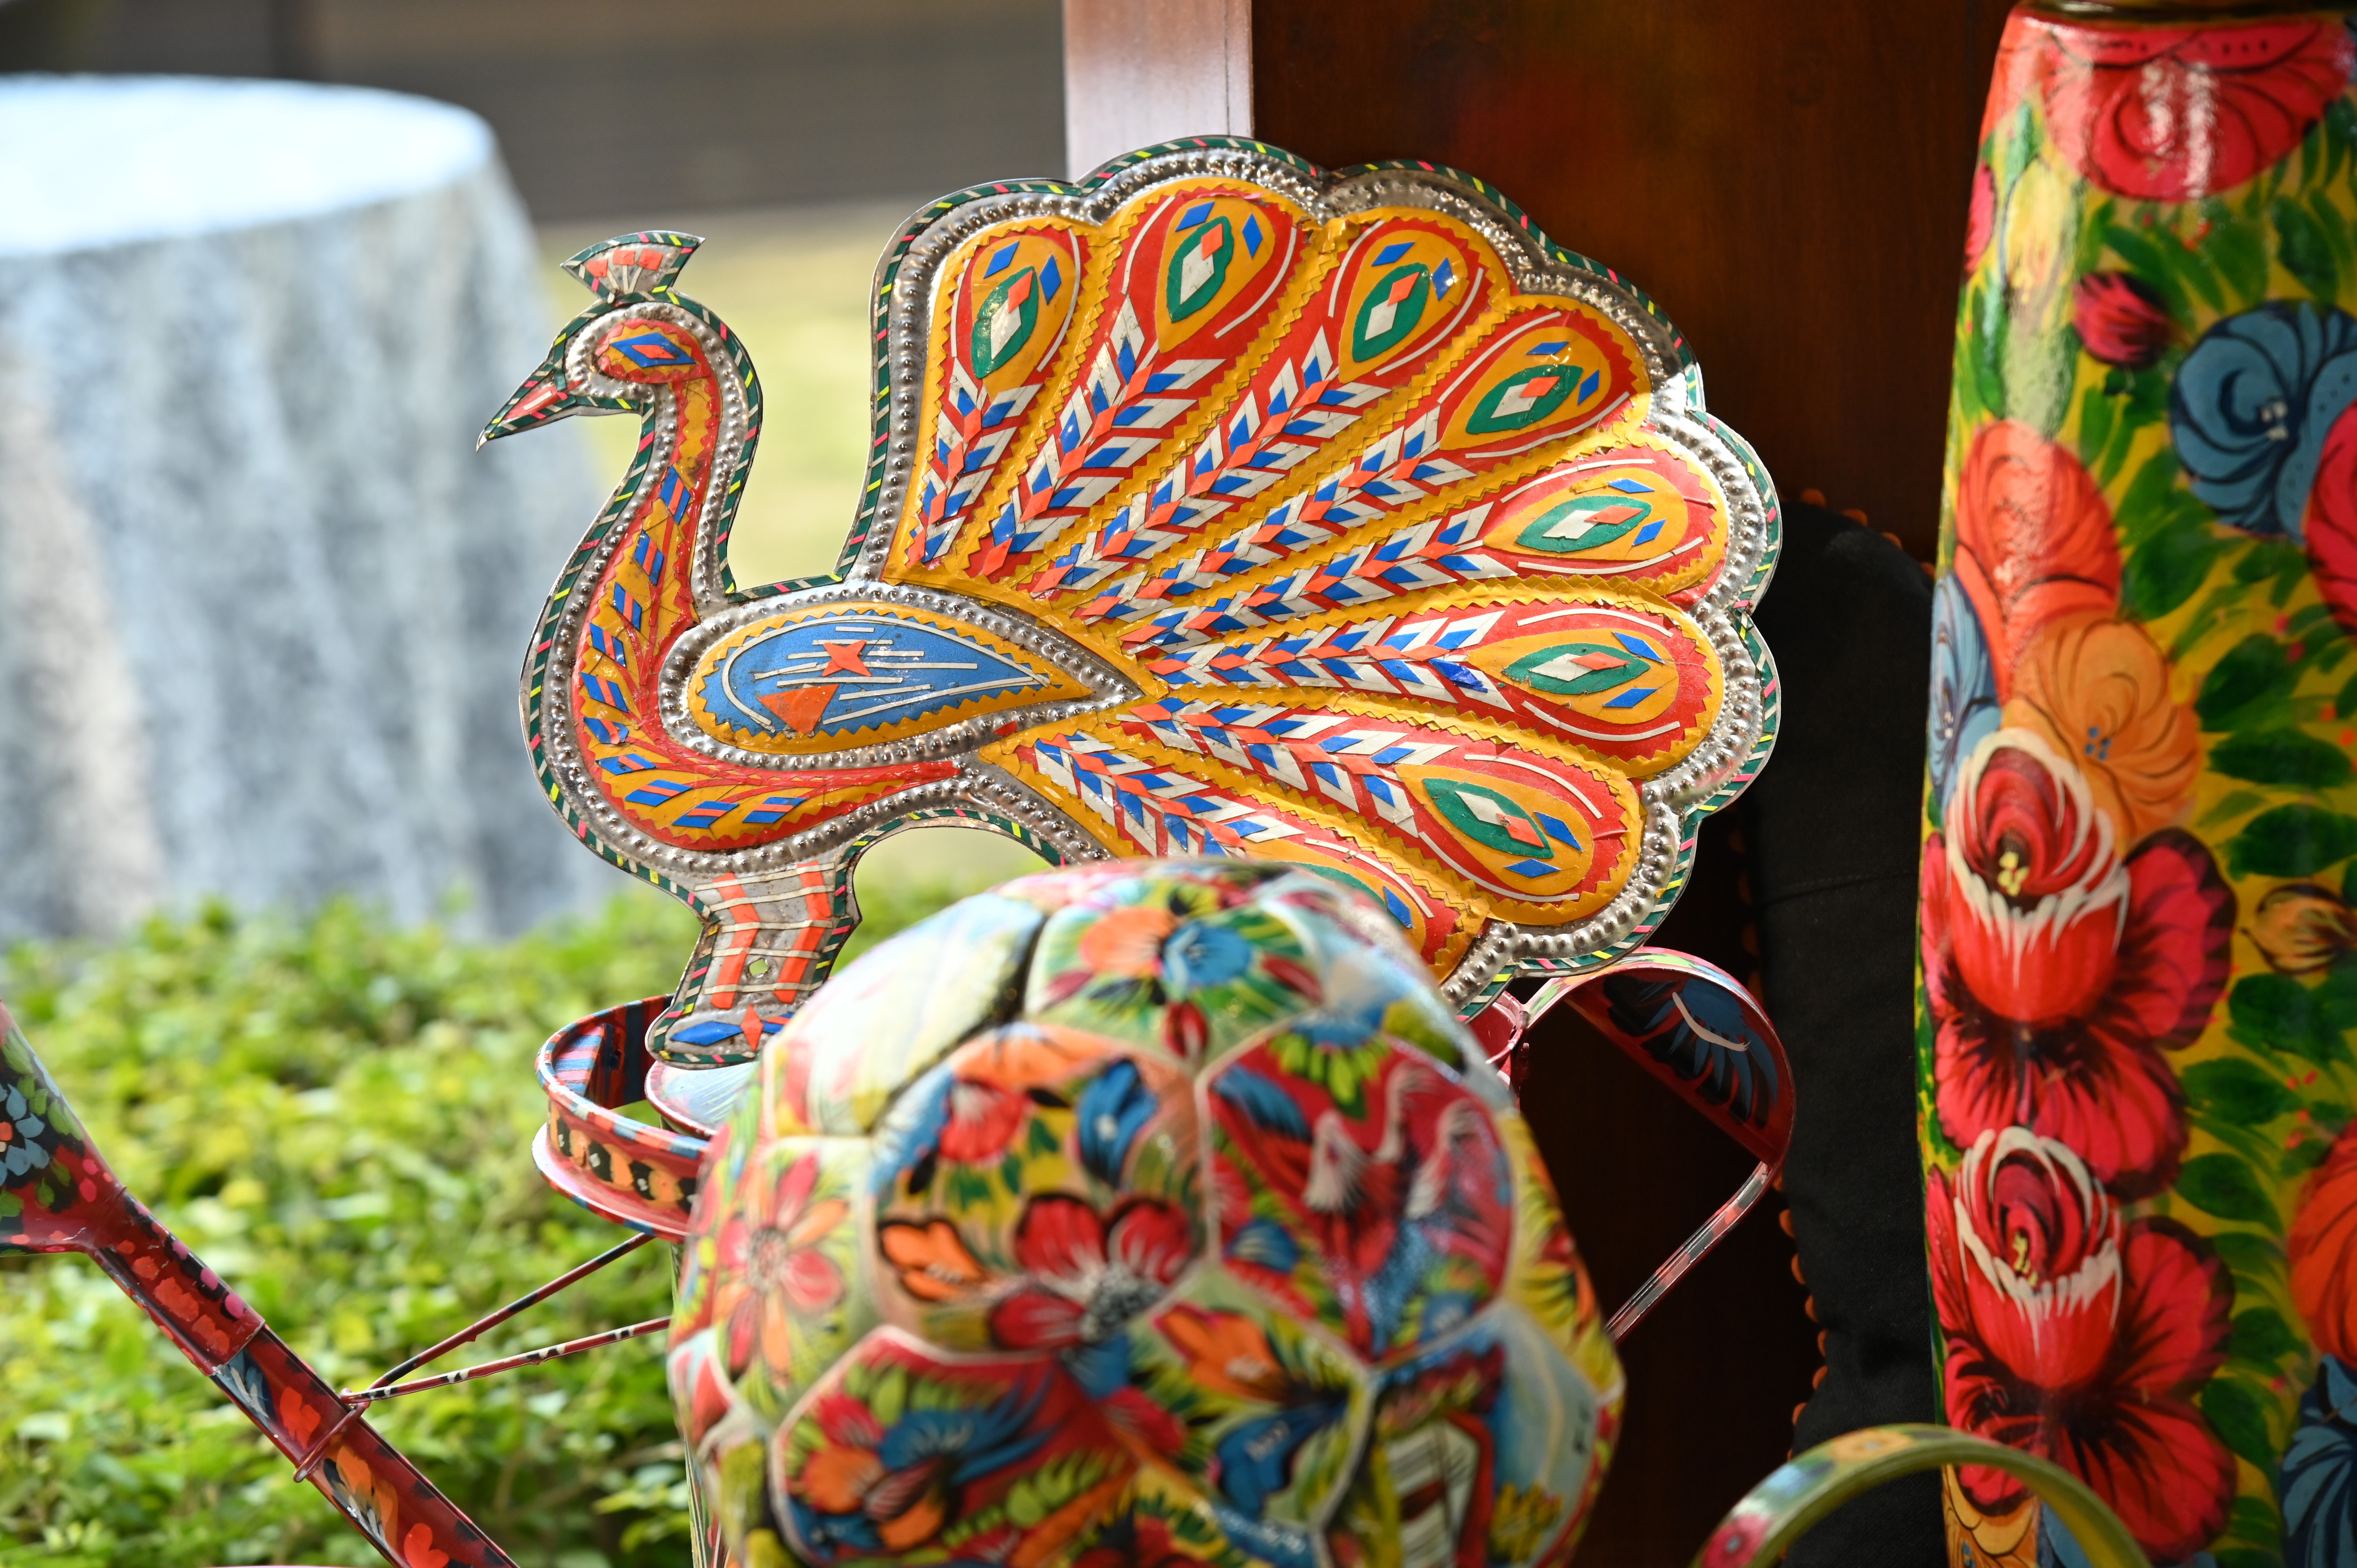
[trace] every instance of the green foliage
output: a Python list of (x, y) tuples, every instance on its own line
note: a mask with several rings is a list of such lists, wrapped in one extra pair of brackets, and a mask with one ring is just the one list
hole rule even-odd
[[(433, 929), (402, 932), (343, 905), (300, 922), (242, 920), (216, 908), (187, 920), (158, 919), (109, 949), (27, 946), (9, 957), (0, 991), (126, 1184), (327, 1376), (350, 1388), (620, 1239), (623, 1232), (553, 1195), (533, 1168), (528, 1143), (545, 1112), (532, 1058), (556, 1027), (602, 1006), (669, 990), (695, 936), (693, 916), (646, 894), (503, 945), (468, 945)], [(374, 1553), (97, 1270), (77, 1257), (0, 1257), (0, 1561), (14, 1568), (188, 1568), (242, 1562), (374, 1563)], [(378, 1425), (523, 1564), (574, 1568), (675, 1564), (686, 1554), (683, 1474), (656, 1337), (379, 1406)], [(437, 1364), (450, 1369), (660, 1314), (669, 1306), (669, 1249), (647, 1248)], [(863, 946), (939, 905), (952, 888), (864, 888)]]
[[(527, 1144), (544, 1112), (531, 1062), (538, 1043), (561, 1024), (601, 1005), (668, 989), (694, 929), (684, 910), (647, 897), (506, 946), (468, 946), (432, 929), (398, 933), (345, 906), (298, 924), (239, 920), (216, 908), (188, 921), (156, 920), (113, 949), (26, 948), (12, 955), (2, 993), (123, 1179), (328, 1377), (350, 1387), (619, 1239), (616, 1230), (554, 1197), (533, 1171)], [(373, 1553), (96, 1270), (78, 1258), (0, 1259), (0, 1556), (16, 1564), (205, 1564), (242, 1561), (373, 1562)], [(524, 1559), (578, 1568), (673, 1560), (683, 1549), (683, 1475), (656, 1345), (638, 1342), (385, 1406), (378, 1424), (481, 1524)], [(651, 1248), (456, 1355), (451, 1367), (657, 1314), (669, 1297), (664, 1251)]]
[(2210, 1423), (2233, 1452), (2256, 1466), (2272, 1466), (2276, 1461), (2276, 1447), (2269, 1433), (2266, 1412), (2268, 1402), (2245, 1380), (2222, 1375), (2207, 1384), (2201, 1396), (2201, 1408)]
[(2236, 981), (2228, 997), (2231, 1033), (2243, 1043), (2256, 1048), (2292, 1053), (2321, 1066), (2346, 1056), (2341, 1034), (2353, 1020), (2348, 1016), (2344, 988), (2310, 990), (2290, 977), (2269, 973), (2247, 975)]
[[(436, 929), (400, 931), (347, 905), (296, 922), (235, 918), (216, 907), (188, 919), (156, 919), (112, 948), (25, 946), (0, 966), (0, 992), (116, 1173), (325, 1376), (351, 1388), (622, 1239), (623, 1231), (554, 1195), (533, 1167), (530, 1142), (546, 1112), (532, 1068), (540, 1042), (582, 1014), (672, 989), (696, 935), (692, 912), (640, 890), (597, 915), (501, 943), (464, 943)], [(20, 1568), (199, 1568), (214, 1563), (376, 1563), (371, 1550), (102, 1274), (78, 1257), (0, 1257), (0, 1563)], [(657, 1336), (380, 1405), (371, 1420), (526, 1568), (636, 1568), (686, 1560), (686, 1484)], [(445, 1370), (662, 1314), (670, 1305), (670, 1249), (649, 1246), (436, 1364)], [(1024, 865), (953, 851), (963, 834), (913, 834), (932, 872), (859, 882), (864, 918), (845, 957)]]

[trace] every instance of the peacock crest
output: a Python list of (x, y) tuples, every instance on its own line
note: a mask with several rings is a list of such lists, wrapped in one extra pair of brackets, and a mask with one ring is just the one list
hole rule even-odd
[(1298, 863), (1370, 895), (1468, 1005), (1515, 972), (1567, 972), (1607, 962), (1642, 941), (1678, 894), (1698, 817), (1731, 800), (1766, 759), (1776, 720), (1772, 666), (1748, 618), (1777, 547), (1773, 489), (1747, 446), (1705, 412), (1699, 371), (1677, 332), (1617, 274), (1553, 245), (1493, 190), (1460, 174), (1401, 164), (1334, 176), (1256, 144), (1211, 139), (1131, 154), (1081, 180), (979, 187), (928, 206), (904, 225), (877, 270), (876, 453), (836, 575), (744, 591), (726, 574), (726, 538), (761, 423), (754, 368), (728, 328), (675, 287), (695, 240), (648, 232), (598, 245), (566, 264), (597, 296), (485, 433), (496, 436), (575, 413), (630, 410), (643, 421), (636, 460), (552, 593), (523, 681), (527, 731), (548, 796), (587, 844), (695, 905), (707, 930), (652, 1043), (674, 1063), (743, 1061), (813, 984), (855, 921), (849, 868), (868, 843), (913, 822), (989, 823), (1060, 861), (1127, 854), (1248, 855)]

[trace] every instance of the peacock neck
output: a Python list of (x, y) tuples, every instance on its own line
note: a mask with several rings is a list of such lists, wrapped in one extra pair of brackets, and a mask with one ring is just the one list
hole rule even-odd
[(759, 405), (749, 364), (727, 329), (683, 305), (662, 302), (635, 307), (631, 328), (608, 335), (602, 353), (673, 353), (684, 362), (662, 366), (663, 379), (641, 381), (640, 435), (630, 467), (585, 542), (585, 553), (603, 552), (600, 570), (577, 581), (573, 592), (587, 597), (576, 654), (587, 660), (599, 657), (601, 630), (634, 657), (615, 661), (626, 689), (653, 703), (662, 660), (681, 635), (726, 607), (733, 586), (726, 569), (726, 541), (755, 439)]

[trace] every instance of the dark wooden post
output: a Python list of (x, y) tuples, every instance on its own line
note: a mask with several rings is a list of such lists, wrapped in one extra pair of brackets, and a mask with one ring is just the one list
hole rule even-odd
[(1122, 152), (1189, 134), (1253, 134), (1252, 0), (1063, 0), (1068, 165), (1075, 177)]

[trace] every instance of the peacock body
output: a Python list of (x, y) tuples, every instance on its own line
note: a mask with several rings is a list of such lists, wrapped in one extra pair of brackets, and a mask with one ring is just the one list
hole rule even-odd
[(1747, 617), (1776, 553), (1773, 489), (1745, 445), (1706, 413), (1699, 371), (1677, 332), (1617, 274), (1553, 245), (1486, 185), (1419, 165), (1332, 175), (1258, 145), (1211, 139), (1130, 155), (1080, 180), (980, 187), (930, 205), (904, 224), (877, 274), (876, 450), (837, 573), (744, 591), (728, 575), (726, 541), (762, 420), (754, 367), (729, 328), (675, 286), (697, 241), (654, 231), (608, 242), (566, 264), (597, 296), (485, 432), (494, 437), (578, 412), (633, 411), (643, 422), (636, 461), (554, 586), (523, 676), (524, 725), (548, 796), (584, 843), (695, 906), (706, 931), (650, 1046), (679, 1065), (747, 1061), (814, 983), (855, 921), (850, 867), (867, 844), (906, 824), (951, 819), (997, 827), (1060, 862), (1125, 854), (1247, 855), (1299, 864), (1372, 896), (1467, 1006), (1517, 971), (1565, 972), (1607, 962), (1641, 942), (1677, 895), (1699, 817), (1733, 798), (1764, 761), (1774, 734), (1773, 669)]

